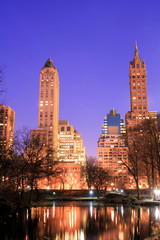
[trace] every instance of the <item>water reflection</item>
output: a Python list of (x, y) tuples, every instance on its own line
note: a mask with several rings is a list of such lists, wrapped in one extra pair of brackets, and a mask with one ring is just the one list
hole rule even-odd
[(75, 202), (63, 203), (53, 202), (51, 207), (40, 207), (29, 209), (23, 212), (7, 216), (0, 216), (0, 239), (10, 240), (9, 239), (31, 240), (40, 239), (45, 240), (49, 239), (60, 240), (111, 240), (142, 240), (156, 230), (160, 229), (159, 221), (160, 219), (160, 207), (154, 207), (150, 208), (146, 207), (129, 208), (122, 206), (113, 206), (111, 207), (103, 205), (98, 205), (92, 201), (85, 203), (73, 203)]

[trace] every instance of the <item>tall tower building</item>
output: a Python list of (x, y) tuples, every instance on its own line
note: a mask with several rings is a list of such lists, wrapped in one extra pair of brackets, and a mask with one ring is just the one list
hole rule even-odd
[(137, 42), (135, 45), (135, 49), (133, 61), (130, 61), (129, 68), (129, 75), (130, 83), (129, 81), (130, 87), (130, 95), (131, 111), (127, 112), (126, 115), (126, 127), (128, 132), (133, 130), (134, 127), (138, 124), (144, 119), (152, 118), (156, 118), (157, 113), (155, 112), (149, 112), (148, 110), (147, 89), (147, 85), (146, 68), (144, 60), (141, 60), (138, 49), (137, 44)]
[(0, 146), (5, 147), (7, 149), (12, 149), (13, 147), (14, 134), (15, 116), (15, 112), (8, 106), (0, 105)]
[(133, 61), (130, 61), (129, 73), (130, 83), (130, 93), (131, 111), (134, 112), (139, 113), (143, 113), (148, 111), (147, 90), (147, 86), (146, 69), (145, 62), (140, 59), (139, 52), (136, 43), (135, 48), (135, 49)]
[(50, 147), (57, 148), (58, 144), (58, 134), (59, 102), (59, 76), (56, 68), (53, 63), (53, 61), (49, 58), (46, 62), (43, 68), (41, 68), (40, 77), (39, 98), (39, 103), (38, 124), (38, 129), (36, 130), (31, 130), (31, 138), (36, 135), (38, 134), (42, 137), (40, 138), (46, 137), (46, 140)]

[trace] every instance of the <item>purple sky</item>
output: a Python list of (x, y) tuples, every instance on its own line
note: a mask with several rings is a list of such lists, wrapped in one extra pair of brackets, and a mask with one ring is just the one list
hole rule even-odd
[(97, 148), (97, 140), (101, 133), (101, 127), (104, 117), (112, 108), (117, 109), (123, 119), (130, 106), (129, 83), (129, 60), (133, 60), (135, 40), (137, 40), (140, 56), (145, 61), (147, 69), (148, 89), (148, 98), (149, 110), (160, 110), (160, 0), (136, 0), (132, 1), (124, 0), (49, 0), (31, 0), (23, 1), (1, 0), (0, 5), (0, 66), (4, 66), (4, 72), (3, 76), (7, 93), (5, 104), (10, 106), (16, 113), (15, 126), (16, 130), (26, 125), (30, 128), (37, 128), (38, 124), (39, 78), (40, 71), (48, 58), (52, 59), (59, 73), (60, 87), (60, 99), (59, 118), (69, 121), (82, 135), (87, 155), (96, 156)]

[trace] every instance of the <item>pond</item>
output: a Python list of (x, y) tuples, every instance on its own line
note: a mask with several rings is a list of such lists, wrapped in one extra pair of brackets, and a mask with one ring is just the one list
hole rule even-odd
[(26, 209), (22, 212), (17, 212), (13, 214), (0, 216), (0, 239), (10, 240), (14, 239), (23, 240), (32, 240), (40, 239), (45, 240), (49, 239), (56, 240), (129, 240), (142, 240), (151, 234), (154, 230), (158, 230), (160, 227), (160, 207), (143, 207), (131, 208), (121, 205), (113, 206), (109, 206), (101, 204), (97, 204), (96, 202), (57, 202), (53, 201), (50, 206), (31, 208), (31, 210)]

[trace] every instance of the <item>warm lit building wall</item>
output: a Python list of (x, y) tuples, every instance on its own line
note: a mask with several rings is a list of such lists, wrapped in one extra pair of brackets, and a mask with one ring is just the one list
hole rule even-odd
[(45, 64), (40, 73), (40, 77), (39, 98), (39, 107), (38, 124), (38, 128), (46, 129), (50, 131), (49, 138), (49, 145), (54, 147), (55, 148), (57, 147), (58, 143), (58, 131), (59, 101), (59, 76), (56, 68), (53, 63), (52, 59), (48, 59)]
[(56, 169), (61, 173), (53, 177), (51, 176), (48, 184), (48, 178), (44, 178), (39, 181), (38, 182), (38, 188), (43, 189), (59, 189), (63, 190), (72, 189), (81, 189), (83, 184), (81, 180), (81, 171), (82, 165), (75, 162), (60, 161), (62, 162), (57, 161), (57, 163), (52, 167), (54, 168), (56, 172)]
[(124, 161), (127, 162), (128, 156), (127, 148), (125, 146), (123, 137), (119, 134), (115, 134), (113, 133), (105, 136), (101, 135), (98, 141), (97, 154), (98, 162), (98, 166), (110, 171), (110, 174), (115, 177), (116, 181), (116, 183), (115, 181), (116, 187), (120, 187), (120, 185), (127, 184), (127, 170), (123, 163)]
[(120, 187), (123, 183), (123, 185), (127, 183), (127, 170), (123, 163), (123, 162), (127, 162), (128, 158), (127, 148), (125, 146), (123, 135), (125, 132), (124, 122), (121, 118), (120, 120), (120, 115), (119, 113), (118, 115), (116, 110), (111, 110), (109, 114), (107, 114), (107, 115), (104, 122), (102, 126), (102, 134), (99, 139), (98, 141), (97, 148), (97, 152), (98, 166), (110, 171), (110, 173), (115, 179), (115, 187)]
[(86, 159), (85, 156), (85, 148), (83, 145), (83, 141), (81, 137), (81, 134), (76, 131), (72, 125), (71, 124), (70, 126), (68, 121), (59, 121), (59, 135), (58, 137), (59, 141), (58, 152), (58, 156), (60, 161), (72, 161), (78, 163), (84, 164)]
[(129, 81), (130, 87), (130, 95), (131, 111), (127, 112), (126, 115), (126, 127), (128, 132), (134, 130), (132, 129), (144, 120), (144, 119), (155, 118), (157, 114), (158, 113), (151, 111), (153, 112), (148, 111), (147, 90), (147, 85), (146, 68), (144, 60), (142, 61), (139, 55), (139, 52), (136, 43), (133, 61), (130, 61), (129, 69), (129, 73), (130, 83)]
[(49, 131), (46, 129), (35, 129), (31, 130), (31, 141), (32, 143), (33, 139), (37, 139), (37, 137), (40, 141), (40, 143), (45, 143), (43, 144), (48, 145)]
[[(129, 145), (133, 143), (133, 140), (135, 140), (138, 133), (136, 130), (137, 125), (141, 124), (145, 119), (157, 119), (157, 112), (155, 111), (148, 111), (147, 90), (147, 85), (146, 68), (144, 60), (142, 61), (139, 55), (139, 52), (136, 43), (133, 61), (130, 61), (129, 68), (129, 73), (130, 95), (131, 111), (126, 112), (126, 123), (127, 137), (128, 143)], [(139, 178), (139, 187), (142, 188), (147, 188), (148, 184), (147, 182), (146, 175), (140, 177), (142, 178)], [(134, 183), (133, 177), (130, 177), (130, 182), (131, 188), (135, 188)]]
[(0, 144), (1, 146), (5, 146), (8, 150), (8, 148), (11, 149), (13, 148), (14, 133), (15, 117), (15, 112), (8, 106), (0, 105)]
[(129, 75), (130, 79), (130, 92), (131, 110), (132, 112), (136, 112), (143, 113), (147, 111), (148, 111), (147, 91), (147, 86), (146, 69), (145, 62), (140, 59), (139, 52), (136, 43), (135, 50), (133, 61), (130, 61)]

